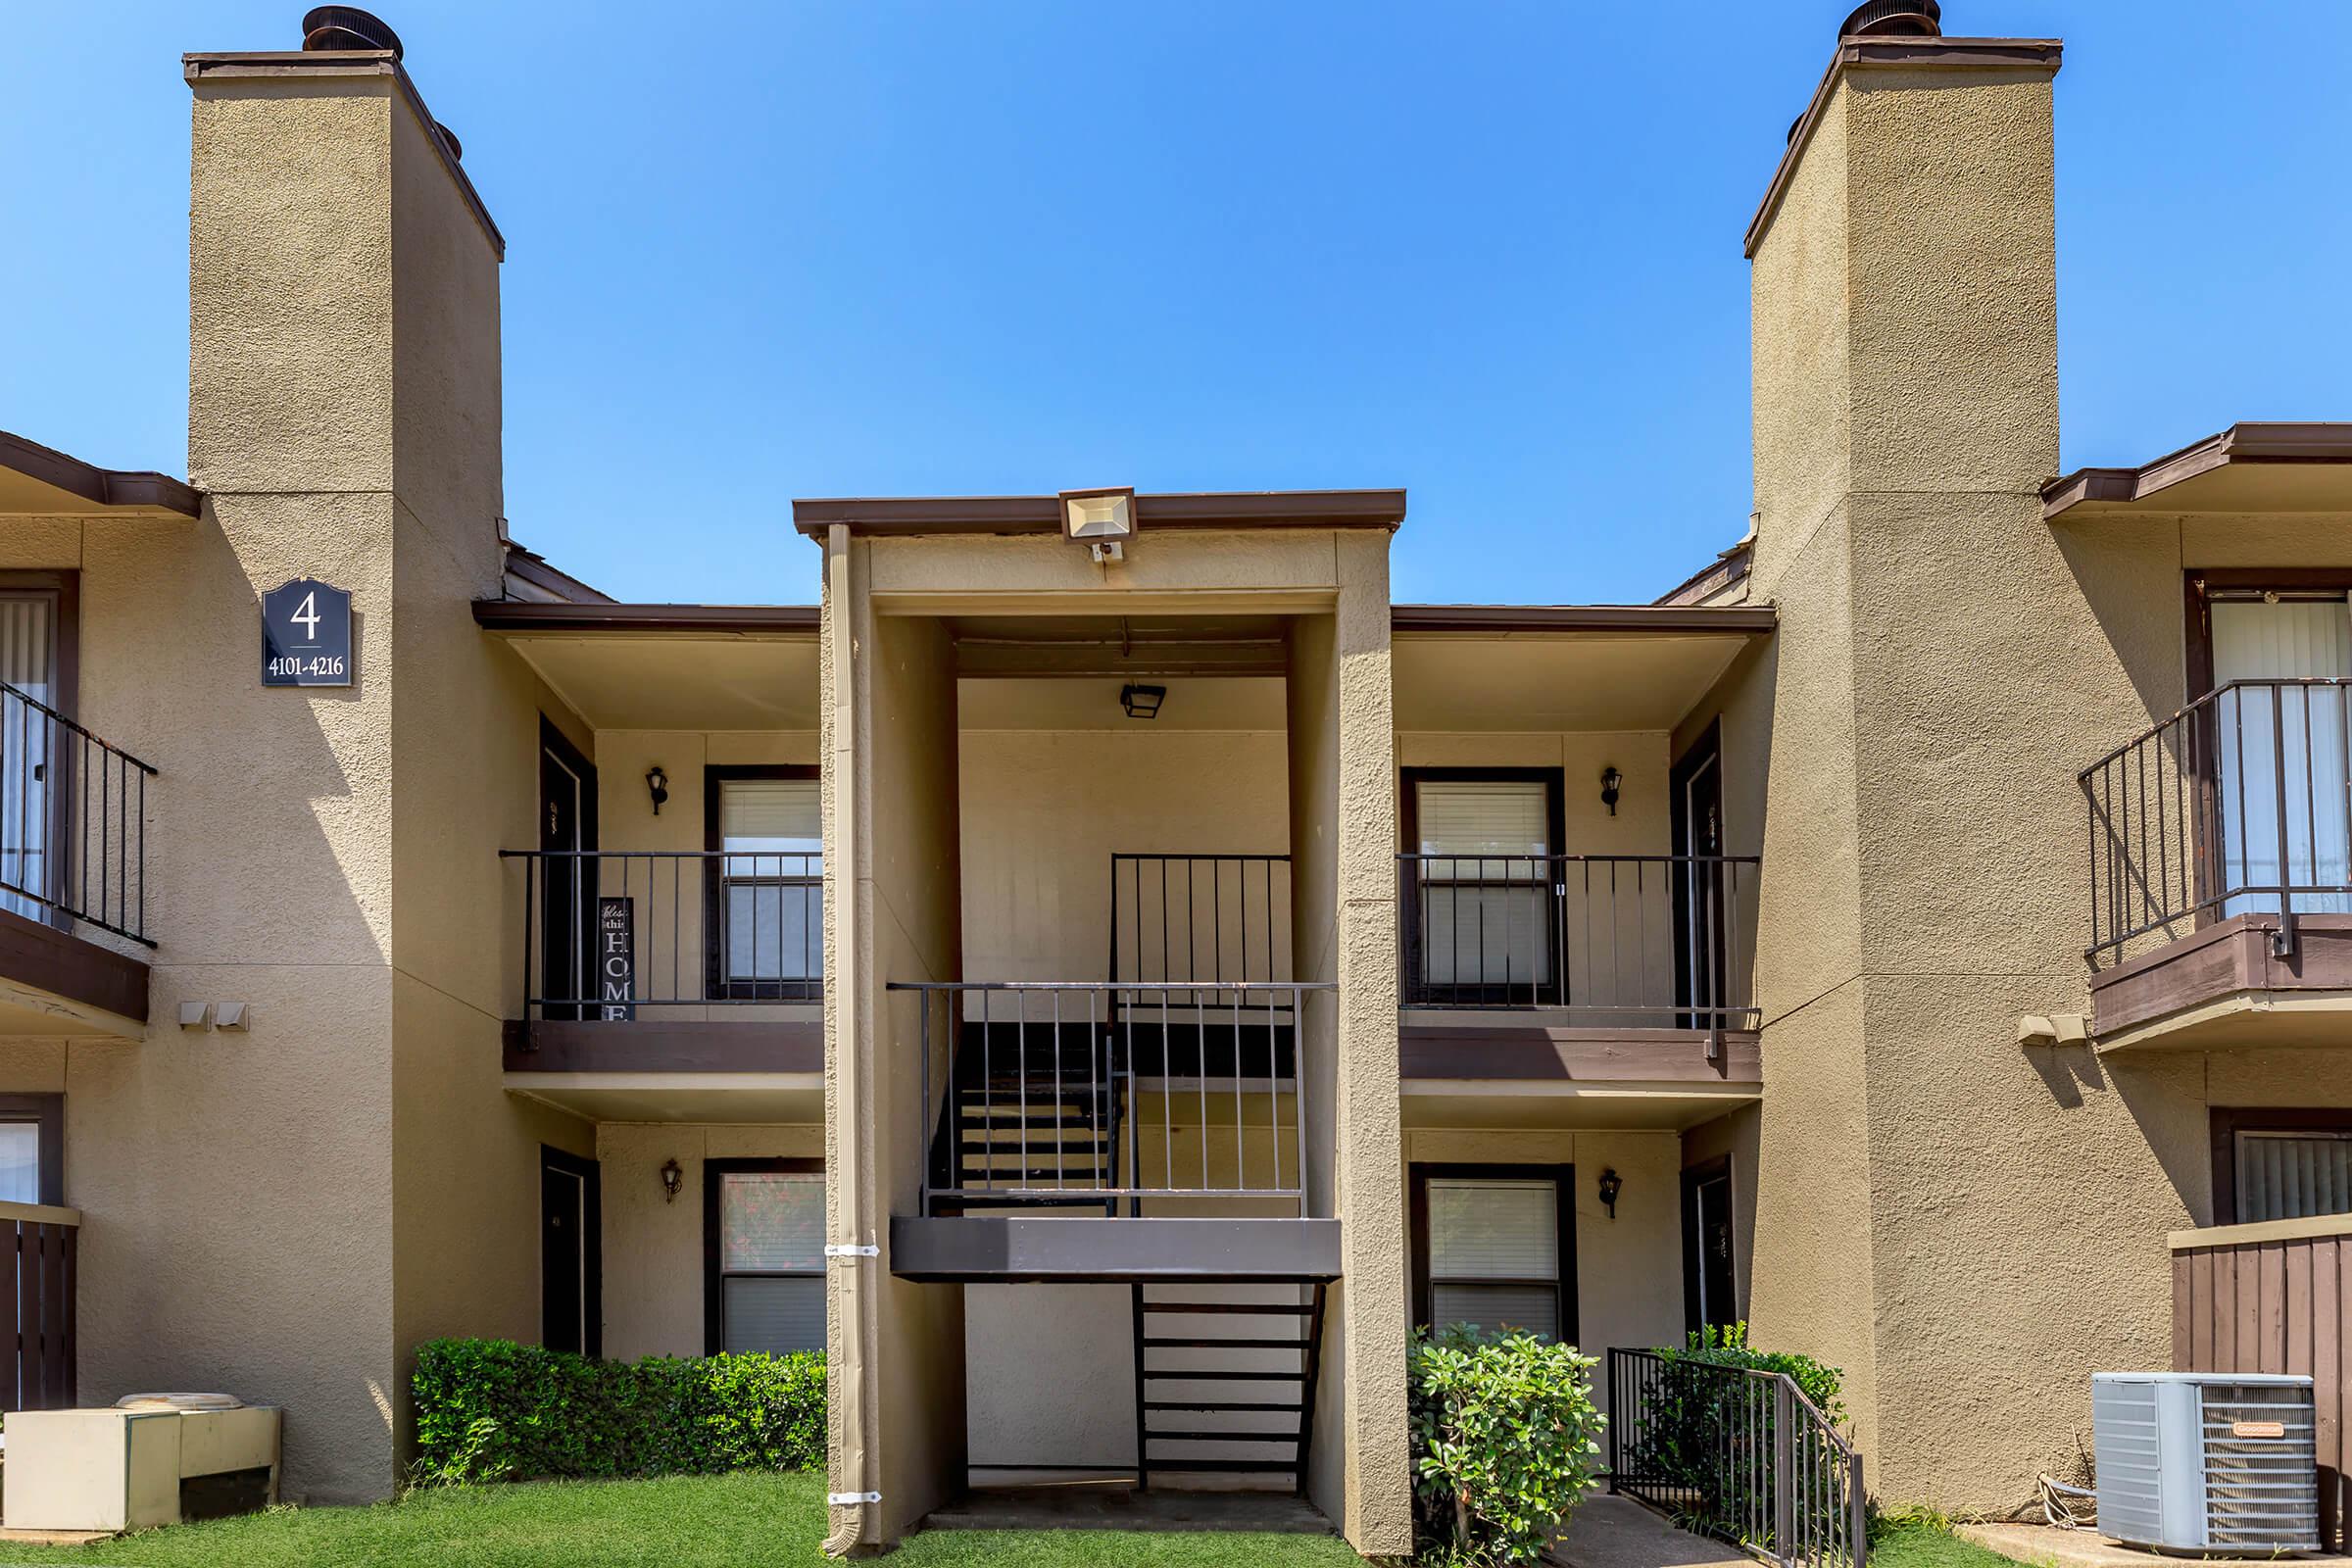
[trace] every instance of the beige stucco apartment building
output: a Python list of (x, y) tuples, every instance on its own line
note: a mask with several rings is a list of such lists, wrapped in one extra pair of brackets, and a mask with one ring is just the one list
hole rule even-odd
[[(972, 1481), (1145, 1474), (1151, 1485), (1295, 1484), (1367, 1555), (1410, 1549), (1403, 1349), (1414, 1323), (1514, 1321), (1598, 1349), (1667, 1344), (1709, 1322), (1833, 1361), (1879, 1497), (2006, 1508), (2087, 1438), (2089, 1371), (2210, 1356), (2214, 1248), (2341, 1234), (2352, 1161), (2352, 895), (2343, 753), (2352, 666), (2352, 426), (2244, 425), (2140, 468), (2058, 475), (2051, 40), (1940, 37), (1910, 9), (1840, 39), (1744, 236), (1752, 263), (1755, 512), (1740, 544), (1652, 606), (1398, 606), (1387, 562), (1407, 499), (1397, 490), (796, 501), (790, 520), (824, 564), (818, 607), (643, 605), (588, 588), (507, 537), (501, 467), (499, 229), (388, 39), (328, 28), (300, 50), (193, 54), (188, 479), (111, 471), (0, 435), (0, 1166), (20, 1243), (19, 1406), (211, 1386), (284, 1407), (286, 1492), (320, 1502), (384, 1495), (401, 1476), (413, 1349), (435, 1335), (497, 1335), (615, 1356), (821, 1347), (832, 1355), (835, 1546), (890, 1543)], [(328, 683), (265, 685), (275, 657)]]

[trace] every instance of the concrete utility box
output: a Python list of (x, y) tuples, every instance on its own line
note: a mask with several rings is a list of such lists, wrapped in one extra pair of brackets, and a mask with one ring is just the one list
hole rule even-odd
[(281, 1412), (215, 1395), (134, 1396), (113, 1408), (10, 1412), (6, 1420), (6, 1464), (0, 1467), (0, 1523), (13, 1530), (118, 1532), (258, 1510), (276, 1501)]

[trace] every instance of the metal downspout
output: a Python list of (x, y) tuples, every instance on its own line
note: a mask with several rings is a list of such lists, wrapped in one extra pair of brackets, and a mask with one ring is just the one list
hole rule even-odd
[[(828, 530), (826, 545), (826, 621), (824, 633), (830, 663), (828, 771), (834, 782), (829, 901), (834, 928), (834, 972), (825, 985), (833, 1015), (835, 1168), (830, 1174), (837, 1206), (835, 1243), (855, 1245), (863, 1241), (860, 1204), (863, 1161), (862, 1116), (864, 1054), (859, 1043), (861, 967), (858, 963), (859, 847), (857, 837), (853, 654), (849, 528), (837, 523)], [(826, 1281), (840, 1328), (840, 1363), (827, 1378), (833, 1396), (841, 1400), (840, 1471), (831, 1481), (842, 1493), (870, 1494), (866, 1433), (869, 1399), (864, 1339), (863, 1259), (853, 1253), (827, 1258)], [(837, 1522), (821, 1547), (826, 1556), (845, 1556), (861, 1541), (868, 1503), (839, 1505), (833, 1510)]]

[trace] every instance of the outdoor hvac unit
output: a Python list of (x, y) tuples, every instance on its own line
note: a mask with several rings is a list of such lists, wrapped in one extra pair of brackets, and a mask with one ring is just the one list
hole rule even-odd
[(248, 1406), (230, 1396), (167, 1394), (132, 1396), (112, 1408), (7, 1412), (6, 1464), (0, 1468), (0, 1515), (11, 1529), (110, 1533), (259, 1510), (276, 1502), (280, 1421), (276, 1408)]
[(2174, 1551), (2218, 1552), (2241, 1556), (2319, 1551), (2315, 1402), (2312, 1378), (2262, 1374), (2168, 1373), (2095, 1373), (2092, 1382), (2098, 1529), (2125, 1544)]

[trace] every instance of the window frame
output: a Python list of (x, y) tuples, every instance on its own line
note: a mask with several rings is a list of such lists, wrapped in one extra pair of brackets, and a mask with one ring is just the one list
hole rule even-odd
[[(1428, 1183), (1433, 1179), (1548, 1180), (1554, 1184), (1558, 1261), (1556, 1278), (1551, 1282), (1558, 1296), (1555, 1322), (1559, 1344), (1579, 1346), (1581, 1329), (1575, 1235), (1575, 1165), (1571, 1162), (1527, 1164), (1414, 1162), (1408, 1164), (1408, 1232), (1412, 1324), (1426, 1329), (1431, 1323), (1433, 1286)], [(1534, 1281), (1450, 1281), (1446, 1283), (1534, 1283)]]
[[(821, 781), (821, 767), (813, 764), (709, 764), (704, 767), (705, 849), (710, 853), (704, 877), (705, 998), (728, 1001), (821, 1002), (823, 978), (761, 980), (736, 980), (727, 974), (725, 932), (727, 891), (733, 880), (726, 877), (721, 813), (723, 785), (735, 781)], [(747, 878), (744, 885), (771, 884), (787, 887), (816, 887), (821, 917), (825, 880), (821, 873), (814, 877)], [(820, 938), (817, 960), (822, 961)]]
[(2352, 1107), (2300, 1107), (2218, 1106), (2210, 1108), (2210, 1141), (2213, 1224), (2224, 1225), (2246, 1223), (2239, 1217), (2236, 1176), (2236, 1136), (2241, 1132), (2352, 1131)]
[(30, 1123), (36, 1127), (36, 1203), (52, 1206), (65, 1206), (63, 1176), (64, 1098), (63, 1093), (0, 1093), (0, 1122)]
[[(79, 568), (0, 569), (0, 594), (47, 595), (52, 600), (53, 670), (50, 706), (66, 719), (78, 723)], [(76, 846), (70, 831), (70, 805), (75, 785), (73, 752), (71, 748), (52, 758), (54, 776), (45, 782), (48, 793), (48, 841), (44, 848), (50, 885), (38, 922), (67, 932), (74, 928), (74, 918), (56, 906), (57, 894), (71, 886), (74, 873), (71, 861)]]
[(720, 1354), (724, 1345), (724, 1281), (731, 1277), (769, 1278), (824, 1278), (823, 1268), (794, 1271), (732, 1271), (723, 1268), (722, 1207), (720, 1195), (723, 1176), (730, 1174), (769, 1174), (825, 1175), (823, 1158), (790, 1157), (733, 1157), (703, 1159), (705, 1354)]
[[(1420, 879), (1420, 860), (1399, 861), (1400, 925), (1404, 970), (1400, 978), (1404, 1005), (1508, 1005), (1525, 1002), (1537, 1005), (1565, 1005), (1567, 995), (1564, 964), (1558, 961), (1560, 906), (1547, 881), (1534, 883), (1543, 893), (1544, 950), (1554, 957), (1552, 977), (1542, 985), (1433, 983), (1426, 978), (1427, 962), (1419, 890), (1432, 884)], [(1557, 766), (1404, 766), (1398, 769), (1399, 855), (1418, 857), (1420, 844), (1418, 787), (1423, 783), (1541, 783), (1545, 789), (1544, 816), (1549, 858), (1565, 856), (1564, 768)], [(1482, 886), (1486, 884), (1450, 879), (1439, 886)]]
[[(2352, 602), (2352, 567), (2202, 567), (2182, 569), (2184, 616), (2184, 704), (2195, 705), (2214, 692), (2215, 661), (2210, 606), (2216, 593), (2233, 597), (2271, 592), (2286, 595), (2344, 595)], [(2192, 721), (2197, 762), (2192, 778), (2200, 820), (2223, 825), (2216, 709), (2208, 704)], [(2219, 892), (2205, 855), (2194, 857), (2194, 889), (2198, 905), (2192, 928), (2202, 930), (2226, 918), (2216, 898)]]

